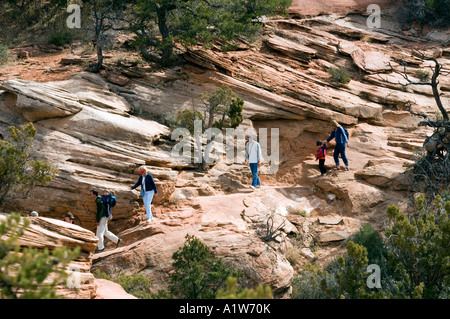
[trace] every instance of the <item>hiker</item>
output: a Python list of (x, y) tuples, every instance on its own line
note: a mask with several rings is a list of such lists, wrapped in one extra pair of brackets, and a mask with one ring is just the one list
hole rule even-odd
[(107, 211), (104, 204), (101, 196), (99, 196), (98, 191), (92, 189), (91, 193), (95, 199), (97, 210), (96, 217), (97, 225), (97, 229), (96, 234), (99, 240), (97, 246), (96, 253), (102, 252), (105, 249), (104, 244), (104, 238), (105, 236), (116, 244), (117, 248), (122, 240), (108, 230), (108, 218)]
[(247, 144), (246, 142), (245, 164), (249, 164), (253, 178), (252, 183), (250, 187), (254, 190), (261, 187), (260, 180), (258, 176), (258, 169), (261, 164), (261, 159), (262, 157), (260, 144), (253, 140), (253, 135), (249, 135), (245, 138), (248, 142)]
[(74, 217), (72, 213), (71, 212), (67, 212), (64, 218), (64, 221), (71, 224), (74, 224)]
[(345, 153), (346, 146), (348, 146), (348, 137), (346, 131), (337, 121), (334, 120), (331, 122), (334, 129), (328, 139), (322, 142), (325, 144), (331, 141), (334, 137), (336, 144), (333, 155), (337, 171), (340, 167), (339, 155), (340, 155), (345, 165), (345, 171), (349, 171), (349, 165), (348, 160)]
[(327, 172), (327, 170), (325, 166), (326, 151), (325, 151), (327, 147), (326, 144), (323, 144), (322, 141), (318, 141), (317, 140), (316, 145), (320, 147), (317, 149), (316, 160), (317, 161), (318, 159), (319, 163), (319, 167), (321, 174), (321, 176), (325, 175)]
[(143, 197), (144, 205), (146, 212), (147, 222), (153, 222), (153, 217), (151, 209), (151, 203), (154, 196), (157, 196), (157, 188), (153, 178), (151, 174), (147, 173), (146, 168), (142, 168), (139, 172), (140, 176), (137, 182), (131, 189), (132, 190), (136, 189), (139, 186), (141, 186), (141, 196)]

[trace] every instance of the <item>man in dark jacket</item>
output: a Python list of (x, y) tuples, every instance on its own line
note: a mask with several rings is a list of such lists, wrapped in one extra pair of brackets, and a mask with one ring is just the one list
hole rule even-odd
[(122, 240), (114, 234), (108, 230), (108, 214), (103, 203), (102, 197), (97, 194), (99, 193), (95, 190), (90, 191), (95, 199), (97, 210), (96, 217), (97, 225), (97, 229), (96, 234), (99, 240), (97, 246), (96, 252), (102, 252), (104, 249), (104, 238), (105, 236), (112, 241), (117, 244), (117, 248)]
[(143, 198), (145, 210), (146, 210), (147, 222), (153, 221), (153, 216), (151, 210), (151, 204), (153, 196), (157, 196), (157, 188), (153, 178), (151, 174), (147, 173), (146, 168), (142, 168), (139, 172), (140, 176), (137, 182), (131, 189), (132, 190), (136, 189), (139, 186), (141, 186), (141, 195)]

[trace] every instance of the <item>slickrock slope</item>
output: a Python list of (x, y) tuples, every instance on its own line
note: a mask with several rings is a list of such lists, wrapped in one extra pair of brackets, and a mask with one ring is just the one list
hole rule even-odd
[(314, 17), (320, 15), (328, 15), (332, 14), (339, 15), (345, 15), (351, 13), (366, 13), (368, 5), (374, 4), (379, 5), (381, 9), (390, 8), (402, 1), (390, 0), (343, 0), (321, 1), (293, 0), (292, 4), (289, 10), (290, 15), (297, 18)]
[[(109, 189), (116, 193), (118, 204), (114, 209), (110, 229), (124, 239), (122, 246), (116, 249), (109, 245), (103, 253), (94, 256), (93, 267), (111, 274), (142, 272), (151, 279), (155, 290), (167, 288), (171, 267), (171, 255), (183, 244), (186, 233), (197, 235), (229, 264), (243, 270), (248, 284), (264, 283), (273, 285), (276, 296), (287, 296), (294, 270), (289, 261), (294, 253), (300, 254), (296, 268), (312, 260), (322, 264), (344, 249), (341, 244), (364, 222), (370, 222), (382, 231), (387, 206), (395, 203), (402, 204), (410, 184), (403, 163), (411, 161), (412, 150), (420, 148), (429, 131), (416, 127), (421, 118), (412, 115), (409, 110), (434, 116), (437, 110), (430, 87), (405, 85), (404, 79), (391, 71), (391, 66), (401, 72), (400, 60), (406, 60), (409, 77), (414, 78), (418, 69), (427, 69), (429, 65), (411, 54), (411, 45), (431, 55), (441, 44), (409, 36), (398, 30), (369, 30), (363, 17), (337, 18), (322, 16), (308, 19), (284, 19), (266, 20), (263, 40), (253, 45), (242, 42), (236, 51), (224, 52), (217, 48), (209, 50), (193, 49), (183, 55), (186, 65), (151, 73), (144, 67), (112, 70), (110, 66), (100, 76), (83, 72), (67, 80), (45, 84), (11, 79), (0, 84), (0, 133), (5, 137), (7, 126), (33, 122), (38, 131), (35, 153), (54, 162), (61, 172), (47, 187), (37, 187), (29, 200), (5, 203), (4, 210), (26, 212), (36, 210), (43, 216), (61, 219), (68, 210), (74, 213), (82, 227), (95, 231), (94, 202), (89, 192), (92, 188)], [(245, 102), (243, 128), (259, 133), (259, 129), (279, 129), (279, 170), (274, 174), (267, 174), (268, 166), (262, 168), (263, 189), (249, 193), (250, 171), (243, 163), (219, 163), (206, 173), (195, 171), (194, 166), (171, 156), (172, 146), (169, 128), (162, 124), (179, 110), (199, 105), (198, 94), (223, 84), (230, 86)], [(314, 158), (317, 140), (328, 138), (332, 118), (344, 125), (350, 131), (350, 147), (347, 151), (351, 170), (347, 172), (330, 172), (321, 178)], [(147, 166), (155, 178), (160, 192), (153, 207), (156, 219), (153, 224), (146, 224), (138, 193), (129, 189), (137, 180), (137, 169), (143, 165)], [(262, 242), (262, 229), (272, 212), (275, 227), (285, 222), (277, 241)], [(345, 86), (331, 82), (327, 69), (343, 65), (353, 79)], [(450, 78), (441, 75), (440, 86), (443, 104), (449, 106)], [(441, 63), (449, 66), (448, 48), (444, 48), (438, 58)], [(333, 141), (328, 152), (327, 167), (332, 168)], [(129, 81), (116, 81), (118, 74)]]

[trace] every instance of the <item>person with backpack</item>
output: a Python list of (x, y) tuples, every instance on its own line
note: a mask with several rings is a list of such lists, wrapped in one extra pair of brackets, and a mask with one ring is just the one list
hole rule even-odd
[(345, 165), (345, 171), (349, 171), (349, 163), (345, 151), (349, 141), (348, 137), (348, 133), (346, 129), (337, 122), (334, 119), (331, 123), (334, 129), (329, 137), (322, 143), (325, 144), (331, 141), (334, 137), (336, 144), (333, 155), (337, 171), (340, 167), (339, 155), (340, 155)]
[(326, 151), (325, 151), (327, 147), (326, 144), (323, 144), (322, 141), (318, 141), (317, 140), (316, 145), (320, 147), (317, 149), (316, 160), (317, 161), (318, 159), (319, 163), (319, 167), (321, 174), (321, 176), (325, 175), (327, 172), (327, 170), (325, 166)]
[(146, 168), (142, 168), (139, 172), (140, 176), (136, 184), (130, 188), (133, 190), (139, 186), (141, 186), (141, 196), (143, 197), (144, 205), (146, 212), (147, 222), (153, 222), (153, 217), (151, 209), (151, 203), (154, 196), (157, 196), (158, 193), (156, 185), (153, 178), (151, 174), (147, 173)]
[(108, 212), (103, 202), (102, 196), (99, 196), (97, 189), (91, 191), (93, 198), (94, 196), (97, 209), (96, 218), (97, 224), (97, 228), (96, 235), (98, 238), (97, 248), (95, 252), (98, 253), (102, 252), (105, 249), (104, 244), (104, 238), (105, 236), (116, 244), (116, 249), (122, 240), (114, 234), (108, 230)]

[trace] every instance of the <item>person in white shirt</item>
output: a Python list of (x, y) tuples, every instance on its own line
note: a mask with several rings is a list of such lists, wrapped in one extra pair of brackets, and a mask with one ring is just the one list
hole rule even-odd
[(151, 174), (147, 173), (147, 169), (145, 167), (141, 167), (141, 171), (139, 171), (140, 176), (136, 184), (130, 188), (132, 190), (140, 186), (141, 186), (141, 196), (143, 197), (144, 205), (146, 212), (147, 218), (147, 222), (153, 222), (153, 217), (151, 209), (151, 203), (154, 196), (157, 196), (158, 192), (157, 187)]
[(253, 140), (253, 135), (248, 135), (246, 138), (247, 141), (246, 146), (246, 150), (245, 163), (249, 164), (253, 177), (252, 183), (250, 187), (253, 189), (260, 188), (261, 186), (260, 180), (258, 176), (258, 169), (261, 164), (262, 155), (261, 150), (260, 144)]

